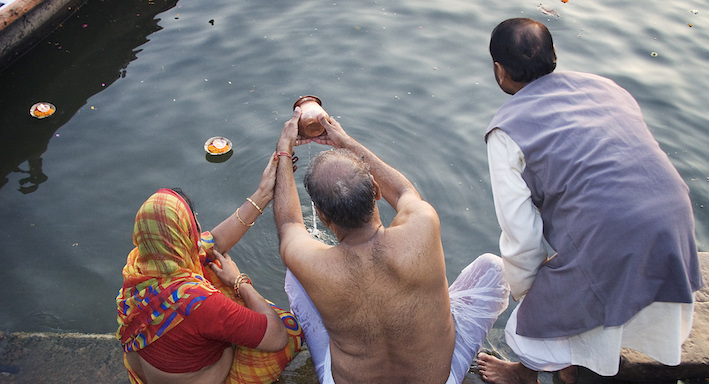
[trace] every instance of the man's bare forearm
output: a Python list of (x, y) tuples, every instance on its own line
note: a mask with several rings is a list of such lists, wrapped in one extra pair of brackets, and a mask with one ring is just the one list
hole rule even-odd
[(277, 164), (276, 173), (276, 182), (274, 192), (274, 215), (279, 237), (282, 241), (284, 237), (286, 227), (291, 224), (296, 224), (304, 227), (304, 223), (298, 194), (295, 182), (292, 158), (290, 157), (293, 152), (297, 135), (297, 123), (300, 116), (300, 109), (296, 108), (291, 119), (284, 124), (284, 127), (277, 143), (275, 156), (279, 159)]
[(295, 182), (294, 174), (290, 160), (287, 156), (281, 156), (277, 170), (276, 182), (274, 198), (274, 216), (279, 235), (282, 235), (283, 225), (291, 223), (304, 224), (299, 199)]

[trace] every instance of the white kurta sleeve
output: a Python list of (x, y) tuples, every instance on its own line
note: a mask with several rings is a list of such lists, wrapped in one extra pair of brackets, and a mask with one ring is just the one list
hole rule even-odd
[(505, 273), (511, 288), (511, 292), (515, 300), (519, 300), (531, 287), (537, 272), (547, 258), (548, 254), (543, 237), (543, 223), (539, 212), (531, 200), (531, 192), (522, 177), (522, 173), (526, 165), (524, 156), (518, 145), (505, 133), (499, 129), (495, 129), (489, 133), (487, 143), (488, 155), (491, 183), (496, 213), (502, 231), (499, 244), (501, 255), (504, 261)]

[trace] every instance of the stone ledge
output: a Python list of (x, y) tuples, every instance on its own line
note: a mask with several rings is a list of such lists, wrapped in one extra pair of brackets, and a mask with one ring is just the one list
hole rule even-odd
[[(128, 377), (122, 363), (122, 353), (119, 343), (112, 334), (46, 333), (0, 333), (0, 383), (14, 384), (33, 383), (86, 383), (129, 384)], [(705, 287), (697, 293), (693, 328), (689, 338), (683, 347), (683, 363), (676, 367), (664, 366), (643, 355), (631, 350), (624, 350), (619, 374), (613, 378), (602, 378), (585, 369), (580, 373), (579, 383), (640, 383), (657, 382), (675, 383), (680, 379), (696, 378), (693, 382), (705, 382), (709, 377), (709, 286)], [(318, 384), (310, 354), (306, 349), (298, 355), (284, 372), (280, 382), (287, 384)], [(699, 256), (705, 282), (709, 282), (709, 253), (703, 252)], [(479, 376), (472, 372), (467, 374), (463, 384), (483, 384)], [(494, 330), (489, 337), (498, 346), (505, 341)], [(542, 384), (552, 383), (550, 374), (544, 373), (539, 377)]]
[[(0, 383), (7, 384), (41, 383), (46, 384), (82, 383), (129, 384), (128, 376), (122, 362), (122, 351), (119, 343), (112, 334), (46, 333), (0, 333)], [(308, 348), (300, 352), (282, 374), (279, 382), (285, 384), (319, 384)], [(469, 371), (462, 384), (484, 384), (479, 375)], [(540, 382), (547, 384), (552, 382), (542, 377)]]
[[(0, 383), (7, 384), (41, 383), (46, 384), (82, 383), (129, 384), (128, 375), (123, 365), (122, 348), (113, 334), (47, 333), (20, 333), (0, 333)], [(282, 374), (280, 382), (286, 384), (318, 384), (309, 351), (305, 349), (295, 358)]]
[(16, 0), (4, 8), (0, 14), (0, 70), (4, 69), (12, 62), (45, 37), (63, 21), (67, 19), (79, 7), (87, 0)]
[(64, 334), (42, 333), (12, 333), (8, 334), (0, 334), (0, 382), (9, 384), (36, 383), (89, 383), (128, 384), (129, 380), (122, 363), (122, 352), (119, 341), (112, 335), (101, 335), (68, 333)]

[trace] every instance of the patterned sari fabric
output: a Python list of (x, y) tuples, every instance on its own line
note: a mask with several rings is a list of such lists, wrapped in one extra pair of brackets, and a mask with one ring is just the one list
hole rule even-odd
[[(219, 280), (208, 265), (207, 253), (213, 246), (213, 238), (209, 232), (203, 233), (201, 237), (194, 217), (186, 202), (174, 190), (160, 189), (141, 206), (136, 217), (133, 236), (134, 249), (129, 253), (126, 265), (123, 269), (124, 284), (117, 297), (118, 320), (119, 326), (116, 336), (121, 342), (125, 352), (140, 350), (176, 326), (211, 294), (224, 294), (243, 305), (243, 301), (234, 297), (234, 291)], [(285, 349), (277, 352), (266, 352), (240, 346), (236, 346), (233, 364), (225, 383), (271, 383), (276, 381), (285, 367), (303, 347), (302, 332), (293, 315), (269, 302), (280, 316), (289, 333), (290, 339)], [(129, 372), (130, 381), (135, 384), (142, 382), (129, 366), (124, 356), (124, 363)]]

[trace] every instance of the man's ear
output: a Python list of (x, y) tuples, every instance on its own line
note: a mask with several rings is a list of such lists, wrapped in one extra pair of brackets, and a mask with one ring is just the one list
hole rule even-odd
[(523, 83), (512, 80), (509, 73), (500, 63), (494, 61), (493, 67), (495, 78), (501, 90), (508, 94), (513, 95), (525, 86), (525, 83)]
[(381, 189), (379, 185), (371, 174), (370, 173), (370, 177), (372, 181), (374, 189), (375, 194), (374, 198), (376, 199), (374, 200), (380, 200), (382, 197)]
[(315, 208), (315, 210), (319, 219), (326, 227), (330, 228), (331, 221), (323, 215), (319, 209), (317, 208)]
[(504, 68), (498, 63), (500, 62), (494, 62), (493, 65), (493, 70), (496, 81), (500, 87), (501, 89), (503, 83), (508, 75)]

